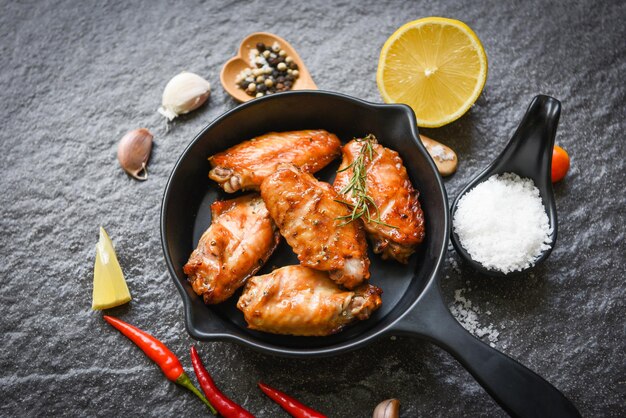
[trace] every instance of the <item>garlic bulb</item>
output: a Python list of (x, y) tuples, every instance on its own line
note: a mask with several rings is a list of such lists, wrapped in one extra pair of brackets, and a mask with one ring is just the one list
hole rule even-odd
[(208, 98), (210, 94), (210, 83), (206, 80), (198, 75), (190, 72), (182, 72), (171, 79), (166, 86), (163, 93), (162, 104), (158, 111), (170, 121), (182, 114), (185, 114), (194, 110), (201, 106)]

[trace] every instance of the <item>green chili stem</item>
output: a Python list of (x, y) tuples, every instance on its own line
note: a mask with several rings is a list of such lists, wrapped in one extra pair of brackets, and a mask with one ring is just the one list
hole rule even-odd
[(195, 387), (186, 373), (182, 373), (176, 381), (177, 384), (189, 390), (195, 394), (199, 399), (203, 401), (214, 415), (217, 415), (217, 411), (211, 404), (203, 394)]

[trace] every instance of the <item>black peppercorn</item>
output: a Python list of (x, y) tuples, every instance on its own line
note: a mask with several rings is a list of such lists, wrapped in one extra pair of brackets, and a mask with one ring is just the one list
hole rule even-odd
[(264, 43), (260, 42), (256, 44), (256, 49), (260, 52), (261, 52), (265, 51), (266, 47)]

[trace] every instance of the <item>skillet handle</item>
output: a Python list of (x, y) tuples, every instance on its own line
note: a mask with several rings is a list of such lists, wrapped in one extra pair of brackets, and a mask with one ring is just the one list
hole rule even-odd
[(557, 389), (541, 377), (529, 369), (474, 337), (457, 322), (444, 304), (438, 285), (435, 280), (424, 293), (412, 311), (407, 314), (394, 329), (398, 334), (415, 335), (425, 338), (449, 352), (468, 370), (477, 381), (506, 412), (515, 417), (581, 417), (574, 405)]

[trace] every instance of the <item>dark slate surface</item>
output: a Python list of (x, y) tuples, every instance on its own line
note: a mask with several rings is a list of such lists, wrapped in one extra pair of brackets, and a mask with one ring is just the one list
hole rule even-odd
[[(155, 334), (181, 356), (186, 369), (191, 369), (187, 353), (192, 341), (184, 330), (182, 304), (165, 268), (159, 238), (159, 208), (165, 181), (183, 148), (203, 126), (236, 104), (219, 86), (219, 70), (248, 32), (266, 30), (290, 39), (306, 62), (319, 87), (378, 102), (375, 74), (379, 50), (387, 37), (404, 22), (431, 14), (465, 20), (481, 38), (489, 58), (489, 76), (483, 95), (465, 117), (446, 127), (425, 132), (457, 149), (461, 161), (457, 174), (445, 182), (450, 197), (501, 150), (534, 95), (542, 92), (562, 100), (563, 111), (557, 139), (572, 155), (572, 168), (567, 179), (555, 188), (560, 219), (559, 241), (549, 260), (531, 275), (509, 280), (488, 279), (465, 268), (451, 250), (443, 281), (444, 296), (451, 304), (458, 289), (471, 301), (478, 320), (492, 338), (499, 331), (494, 346), (537, 371), (564, 392), (586, 416), (618, 416), (626, 414), (624, 188), (624, 125), (626, 45), (625, 2), (466, 2), (449, 0), (441, 2), (302, 2), (124, 2), (2, 2), (0, 17), (0, 99), (3, 117), (0, 133), (0, 244), (1, 300), (0, 415), (5, 416), (193, 416), (207, 413), (197, 398), (167, 381), (149, 360), (90, 309), (94, 250), (99, 225), (105, 226), (113, 239), (134, 298), (130, 305), (111, 312)], [(379, 341), (360, 351), (329, 359), (301, 360), (272, 358), (229, 343), (197, 344), (222, 389), (259, 416), (286, 416), (254, 387), (262, 378), (334, 417), (365, 417), (386, 397), (400, 398), (403, 416), (504, 416), (503, 412), (449, 355), (426, 342), (407, 338)], [(170, 131), (156, 111), (166, 81), (183, 69), (203, 74), (214, 86), (209, 105), (171, 125)], [(127, 130), (145, 126), (156, 136), (148, 182), (134, 182), (118, 168), (115, 143)]]

